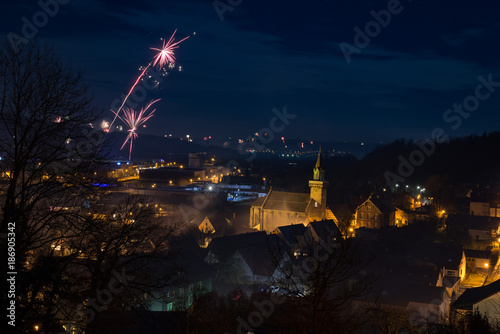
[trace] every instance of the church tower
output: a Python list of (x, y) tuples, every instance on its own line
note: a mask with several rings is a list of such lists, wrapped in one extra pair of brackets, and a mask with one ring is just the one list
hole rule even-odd
[(309, 211), (309, 218), (312, 222), (312, 220), (321, 220), (325, 219), (326, 215), (327, 190), (329, 183), (325, 180), (324, 175), (324, 171), (321, 165), (321, 147), (317, 159), (316, 164), (313, 170), (313, 180), (309, 180), (310, 193), (310, 197), (312, 206)]

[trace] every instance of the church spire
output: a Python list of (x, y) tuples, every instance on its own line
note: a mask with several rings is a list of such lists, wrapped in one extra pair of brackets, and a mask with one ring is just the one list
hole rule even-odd
[(315, 180), (319, 180), (323, 181), (324, 179), (324, 171), (322, 167), (321, 166), (321, 145), (320, 147), (315, 167), (313, 171), (313, 179)]

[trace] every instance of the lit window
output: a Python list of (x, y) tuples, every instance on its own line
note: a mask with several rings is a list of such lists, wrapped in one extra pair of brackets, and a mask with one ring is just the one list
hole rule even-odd
[(367, 211), (371, 211), (371, 206), (369, 205), (367, 205)]

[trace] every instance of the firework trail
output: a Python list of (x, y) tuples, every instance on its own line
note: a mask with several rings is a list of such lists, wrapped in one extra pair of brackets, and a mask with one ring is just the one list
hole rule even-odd
[(121, 151), (129, 141), (130, 143), (129, 156), (129, 160), (131, 159), (131, 155), (133, 146), (133, 140), (138, 137), (136, 130), (148, 120), (152, 117), (156, 109), (149, 111), (149, 109), (152, 105), (160, 100), (160, 98), (149, 103), (143, 108), (138, 112), (136, 110), (129, 108), (124, 108), (123, 116), (119, 116), (116, 112), (112, 111), (115, 115), (117, 117), (125, 123), (129, 127), (128, 134), (125, 140), (120, 149)]
[(160, 70), (164, 68), (168, 64), (174, 65), (176, 60), (174, 54), (174, 50), (178, 48), (180, 43), (189, 38), (189, 36), (184, 38), (181, 40), (176, 42), (174, 37), (177, 31), (177, 28), (168, 41), (163, 40), (163, 44), (161, 49), (155, 48), (149, 48), (153, 50), (158, 51), (158, 53), (148, 65), (144, 69), (134, 83), (125, 97), (122, 103), (116, 112), (112, 112), (116, 115), (110, 125), (110, 129), (111, 128), (123, 107), (129, 97), (141, 79), (150, 67), (158, 65)]

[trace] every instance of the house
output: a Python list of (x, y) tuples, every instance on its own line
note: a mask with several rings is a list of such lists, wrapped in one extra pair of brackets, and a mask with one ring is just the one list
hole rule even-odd
[(175, 263), (163, 265), (160, 262), (161, 270), (169, 270), (169, 272), (177, 272), (177, 276), (170, 279), (170, 284), (153, 292), (149, 300), (150, 304), (149, 311), (185, 311), (192, 305), (195, 298), (213, 291), (213, 281), (216, 275), (215, 270), (203, 261), (203, 259), (191, 252), (184, 251), (177, 255)]
[(226, 235), (231, 232), (231, 226), (232, 222), (229, 219), (214, 215), (213, 214), (211, 219), (207, 216), (199, 223), (199, 217), (196, 217), (190, 221), (199, 228), (198, 229), (201, 233), (199, 240), (200, 247), (206, 248), (210, 243), (213, 237), (218, 237)]
[(407, 192), (397, 192), (393, 194), (393, 196), (392, 201), (394, 205), (405, 210), (413, 210), (415, 209), (415, 205), (416, 199)]
[(264, 231), (216, 238), (214, 238), (208, 247), (208, 252), (205, 258), (205, 262), (211, 265), (217, 272), (217, 282), (216, 291), (222, 294), (228, 293), (232, 288), (249, 289), (253, 285), (264, 284), (270, 283), (279, 277), (279, 267), (291, 258), (289, 257), (290, 249), (287, 245), (278, 235), (274, 234), (267, 235)]
[(300, 249), (300, 245), (304, 243), (304, 236), (307, 229), (303, 224), (293, 224), (291, 225), (281, 226), (276, 228), (273, 232), (275, 234), (279, 237), (289, 246), (293, 253)]
[(416, 221), (425, 220), (429, 219), (431, 213), (436, 212), (436, 208), (431, 204), (426, 204), (428, 205), (423, 205), (416, 208), (410, 213), (412, 219)]
[[(368, 268), (377, 279), (374, 285), (374, 289), (378, 294), (376, 302), (382, 306), (398, 308), (411, 314), (414, 320), (420, 322), (445, 323), (448, 317), (450, 305), (456, 299), (460, 292), (460, 282), (465, 276), (465, 260), (462, 247), (429, 243), (424, 244), (410, 241), (402, 241), (396, 236), (402, 233), (394, 233), (395, 239), (390, 240), (386, 235), (379, 241), (360, 240), (357, 238), (353, 239), (365, 248), (375, 259), (370, 263)], [(395, 232), (401, 229), (391, 229)], [(384, 233), (384, 229), (378, 233)]]
[(386, 203), (378, 199), (370, 198), (356, 208), (354, 222), (353, 224), (354, 228), (367, 227), (365, 228), (379, 229), (385, 226), (395, 226), (399, 227), (408, 225), (409, 221), (408, 213), (404, 210), (398, 208), (391, 204)]
[(437, 282), (444, 282), (454, 280), (453, 278), (459, 278), (462, 282), (465, 278), (466, 272), (466, 259), (462, 247), (457, 245), (437, 244), (429, 244), (424, 246), (423, 244), (419, 254), (426, 260), (433, 262), (440, 270), (440, 274)]
[(477, 309), (481, 314), (486, 315), (493, 321), (500, 321), (500, 279), (490, 284), (484, 286), (465, 290), (461, 296), (452, 304), (452, 310), (458, 314), (456, 315), (463, 315), (471, 312)]
[(314, 240), (317, 244), (321, 241), (326, 242), (326, 244), (330, 245), (338, 243), (342, 237), (342, 235), (335, 221), (333, 220), (324, 220), (322, 221), (315, 221), (308, 224), (307, 229), (305, 233), (305, 240)]
[(333, 213), (327, 206), (327, 190), (329, 183), (324, 176), (324, 171), (321, 165), (321, 151), (319, 152), (316, 164), (313, 170), (313, 179), (309, 181), (310, 193), (301, 193), (283, 192), (275, 191), (271, 188), (267, 196), (259, 198), (253, 203), (250, 209), (250, 218), (249, 227), (261, 231), (266, 231), (270, 233), (280, 226), (295, 224), (306, 224), (314, 220), (335, 219)]
[(428, 287), (417, 287), (412, 290), (407, 307), (408, 311), (412, 312), (413, 315), (412, 320), (423, 323), (429, 323), (446, 324), (449, 316), (450, 304), (451, 299), (447, 289), (440, 287), (426, 286)]
[(229, 262), (238, 263), (239, 267), (239, 283), (251, 285), (254, 284), (270, 284), (280, 279), (282, 272), (282, 267), (291, 260), (286, 251), (279, 255), (270, 254), (270, 251), (260, 248), (250, 247), (248, 248), (238, 249), (229, 260)]
[(411, 313), (413, 321), (421, 322), (444, 323), (447, 319), (451, 299), (449, 289), (445, 287), (435, 285), (435, 280), (438, 273), (436, 269), (432, 264), (395, 262), (390, 263), (382, 263), (377, 269), (376, 273), (379, 277), (375, 284), (374, 288), (377, 293), (376, 301), (378, 305), (385, 307), (398, 309)]
[(454, 237), (463, 239), (467, 238), (473, 242), (484, 242), (489, 243), (500, 234), (500, 218), (484, 216), (475, 216), (460, 214), (449, 214), (446, 220), (447, 232)]
[(466, 260), (467, 266), (467, 271), (472, 272), (477, 269), (488, 270), (491, 264), (490, 259), (491, 261), (491, 251), (483, 250), (479, 250), (465, 249), (464, 252)]
[(490, 216), (490, 209), (489, 202), (485, 202), (471, 201), (470, 204), (470, 215), (486, 216)]
[(490, 192), (473, 191), (470, 197), (470, 207), (469, 211), (470, 215), (484, 216), (495, 217), (500, 217), (500, 193)]
[(228, 260), (238, 248), (243, 248), (259, 246), (266, 248), (268, 248), (269, 239), (267, 234), (263, 231), (258, 232), (245, 233), (229, 236), (214, 238), (207, 249), (207, 253), (204, 259), (205, 262), (209, 264), (215, 264), (222, 263)]
[(407, 311), (411, 316), (411, 320), (415, 323), (428, 323), (445, 324), (448, 318), (450, 306), (450, 296), (445, 288), (433, 286), (423, 286), (417, 285), (415, 286), (406, 286), (401, 288), (393, 287), (389, 290), (382, 290), (382, 296), (378, 299), (378, 304), (391, 307), (395, 307)]
[(203, 221), (198, 225), (198, 229), (204, 234), (210, 234), (215, 233), (215, 229), (208, 217), (205, 217)]

